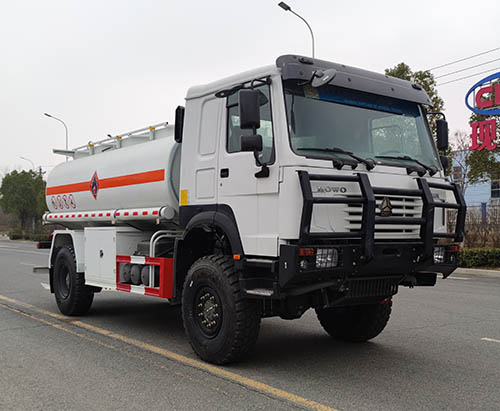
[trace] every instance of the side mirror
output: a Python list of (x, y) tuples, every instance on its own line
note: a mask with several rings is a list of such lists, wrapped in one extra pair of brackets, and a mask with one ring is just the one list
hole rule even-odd
[(446, 151), (448, 148), (449, 143), (448, 142), (448, 125), (447, 121), (442, 119), (438, 119), (437, 121), (436, 119), (437, 137), (437, 146), (438, 150), (442, 151)]
[(439, 158), (445, 174), (447, 174), (449, 166), (449, 160), (448, 156), (442, 155), (440, 155)]
[(240, 129), (251, 129), (255, 130), (260, 128), (260, 94), (258, 90), (247, 89), (243, 89), (239, 91), (239, 107)]
[(178, 143), (182, 143), (183, 132), (183, 128), (185, 109), (183, 106), (179, 106), (176, 108), (175, 115), (174, 136), (174, 140)]
[(263, 147), (262, 135), (251, 135), (249, 136), (241, 136), (241, 151), (249, 151), (258, 152), (262, 151)]

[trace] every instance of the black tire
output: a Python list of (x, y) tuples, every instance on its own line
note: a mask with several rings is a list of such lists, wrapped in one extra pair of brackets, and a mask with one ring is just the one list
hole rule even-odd
[(392, 300), (386, 301), (382, 303), (332, 308), (316, 310), (316, 314), (322, 326), (326, 332), (336, 339), (351, 342), (365, 342), (375, 337), (381, 333), (387, 324), (390, 317), (392, 304)]
[(201, 359), (214, 364), (227, 364), (238, 360), (248, 353), (256, 343), (259, 331), (261, 317), (258, 302), (244, 298), (239, 285), (238, 273), (231, 258), (221, 255), (212, 255), (198, 259), (191, 267), (185, 279), (182, 298), (182, 312), (184, 327), (192, 348)]
[(76, 271), (76, 261), (73, 247), (69, 246), (65, 246), (60, 248), (57, 254), (54, 267), (53, 278), (53, 285), (56, 302), (61, 313), (70, 316), (74, 316), (83, 315), (89, 312), (93, 300), (94, 294), (91, 288), (85, 285), (84, 274)]

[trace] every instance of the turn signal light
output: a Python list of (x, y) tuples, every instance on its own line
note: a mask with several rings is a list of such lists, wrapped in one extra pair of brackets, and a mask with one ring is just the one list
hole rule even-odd
[(312, 248), (300, 248), (299, 251), (299, 256), (304, 257), (309, 256), (313, 256), (314, 254), (314, 249)]

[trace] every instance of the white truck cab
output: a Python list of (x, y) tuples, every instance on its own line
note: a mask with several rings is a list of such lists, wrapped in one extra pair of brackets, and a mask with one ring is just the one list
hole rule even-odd
[[(164, 125), (155, 137), (155, 128), (112, 138), (68, 153), (75, 159), (55, 170), (47, 188), (48, 213), (43, 220), (66, 225), (69, 229), (55, 232), (50, 259), (51, 287), (62, 312), (72, 315), (89, 311), (94, 293), (104, 286), (168, 299), (173, 304), (182, 303), (185, 329), (197, 355), (213, 363), (227, 363), (243, 357), (256, 342), (261, 317), (277, 315), (287, 319), (298, 318), (309, 308), (314, 308), (323, 327), (332, 337), (350, 341), (366, 341), (381, 333), (389, 318), (392, 298), (400, 286), (434, 286), (438, 272), (447, 278), (457, 266), (458, 243), (462, 241), (466, 207), (458, 186), (447, 182), (438, 150), (447, 149), (447, 124), (437, 119), (437, 148), (426, 115), (431, 100), (418, 84), (343, 65), (301, 56), (287, 55), (279, 57), (275, 64), (188, 89), (185, 106), (177, 109), (175, 127)], [(455, 232), (448, 232), (447, 209), (458, 211)]]

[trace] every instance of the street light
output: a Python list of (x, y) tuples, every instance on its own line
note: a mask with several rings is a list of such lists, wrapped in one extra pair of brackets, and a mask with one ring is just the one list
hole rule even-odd
[[(48, 113), (44, 113), (44, 115), (50, 118), (52, 118), (60, 122), (64, 125), (66, 134), (66, 151), (68, 151), (68, 130), (67, 126), (64, 121)], [(66, 161), (68, 161), (68, 157), (66, 154)]]
[(32, 164), (32, 170), (35, 170), (35, 166), (33, 161), (29, 159), (22, 156), (19, 157), (22, 159), (28, 161)]
[(295, 15), (303, 21), (307, 26), (311, 34), (312, 40), (312, 58), (316, 57), (315, 56), (315, 55), (314, 34), (310, 26), (306, 20), (301, 16), (292, 10), (290, 6), (283, 2), (281, 2), (277, 5), (280, 7), (284, 10), (286, 11), (290, 11), (291, 13)]

